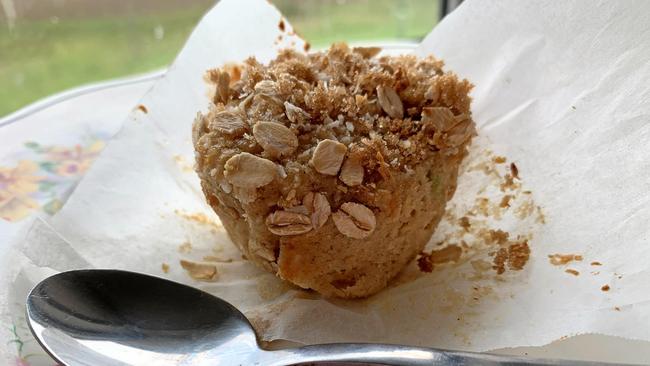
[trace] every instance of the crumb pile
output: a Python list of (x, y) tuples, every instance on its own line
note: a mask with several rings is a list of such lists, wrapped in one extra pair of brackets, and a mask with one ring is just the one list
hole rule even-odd
[[(496, 155), (490, 150), (480, 150), (475, 147), (461, 167), (461, 173), (468, 178), (463, 186), (463, 197), (457, 197), (449, 204), (431, 245), (419, 255), (416, 263), (418, 271), (427, 273), (434, 271), (436, 267), (452, 262), (458, 267), (469, 261), (472, 265), (467, 278), (479, 280), (490, 278), (503, 280), (502, 276), (509, 271), (521, 271), (529, 261), (531, 253), (530, 243), (533, 237), (533, 233), (546, 223), (546, 219), (542, 207), (536, 204), (531, 191), (526, 189), (517, 165), (503, 156)], [(453, 257), (441, 254), (454, 253)], [(557, 254), (559, 260), (564, 258)], [(516, 221), (516, 226), (510, 225)]]
[(193, 140), (196, 152), (196, 168), (207, 200), (221, 219), (232, 240), (248, 258), (260, 266), (301, 287), (314, 289), (327, 296), (362, 297), (378, 291), (423, 249), (444, 213), (445, 204), (455, 192), (458, 169), (476, 129), (470, 111), (470, 83), (442, 69), (443, 63), (431, 57), (420, 59), (413, 56), (378, 57), (379, 48), (352, 48), (338, 43), (325, 52), (306, 54), (285, 50), (266, 66), (250, 58), (241, 66), (230, 66), (209, 71), (207, 77), (214, 86), (213, 102), (208, 113), (197, 115), (193, 128)]

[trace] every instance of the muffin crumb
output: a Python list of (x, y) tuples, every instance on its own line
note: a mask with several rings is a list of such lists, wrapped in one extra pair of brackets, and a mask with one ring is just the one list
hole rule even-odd
[(518, 168), (514, 162), (513, 161), (510, 165), (510, 169), (512, 177), (515, 179), (516, 179), (520, 180), (519, 176), (519, 172)]
[(215, 281), (217, 278), (217, 267), (213, 264), (194, 262), (187, 260), (181, 259), (180, 262), (181, 267), (190, 275), (193, 279), (203, 281)]
[(558, 253), (554, 254), (548, 255), (549, 261), (552, 265), (557, 265), (555, 266), (563, 265), (567, 264), (573, 261), (582, 261), (583, 259), (584, 258), (580, 255), (572, 254), (561, 254)]
[(579, 276), (580, 272), (574, 269), (566, 269), (565, 272), (574, 276)]

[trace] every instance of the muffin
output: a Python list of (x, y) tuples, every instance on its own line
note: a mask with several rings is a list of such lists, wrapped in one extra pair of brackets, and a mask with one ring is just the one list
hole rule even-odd
[(266, 66), (249, 57), (242, 65), (209, 70), (206, 77), (215, 87), (209, 112), (198, 114), (193, 126), (193, 141), (196, 153), (196, 169), (207, 201), (220, 218), (231, 239), (249, 260), (287, 281), (306, 289), (312, 289), (328, 297), (356, 298), (368, 296), (384, 288), (393, 277), (423, 249), (443, 215), (446, 203), (454, 194), (459, 166), (475, 133), (475, 127), (470, 110), (470, 83), (443, 69), (443, 62), (432, 57), (420, 58), (411, 55), (378, 57), (379, 48), (350, 48), (344, 44), (335, 44), (328, 51), (305, 54), (285, 49)]

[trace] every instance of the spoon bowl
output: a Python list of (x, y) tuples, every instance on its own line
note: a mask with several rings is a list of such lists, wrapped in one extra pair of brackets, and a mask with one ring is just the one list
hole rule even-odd
[(27, 301), (27, 311), (31, 329), (39, 342), (58, 362), (71, 365), (93, 365), (97, 366), (123, 364), (161, 365), (228, 364), (232, 357), (242, 360), (242, 355), (250, 355), (260, 351), (253, 328), (245, 316), (230, 304), (204, 292), (181, 284), (146, 275), (115, 270), (80, 270), (57, 274), (39, 283), (31, 292)]

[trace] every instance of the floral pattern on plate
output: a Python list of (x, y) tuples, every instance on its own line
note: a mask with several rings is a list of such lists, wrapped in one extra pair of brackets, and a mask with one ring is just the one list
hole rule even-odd
[(25, 143), (26, 150), (22, 151), (22, 155), (13, 166), (0, 166), (0, 218), (10, 222), (15, 222), (26, 218), (39, 209), (50, 215), (56, 213), (62, 206), (74, 187), (103, 149), (105, 145), (105, 138), (94, 136), (81, 143), (72, 146), (44, 145), (31, 141)]

